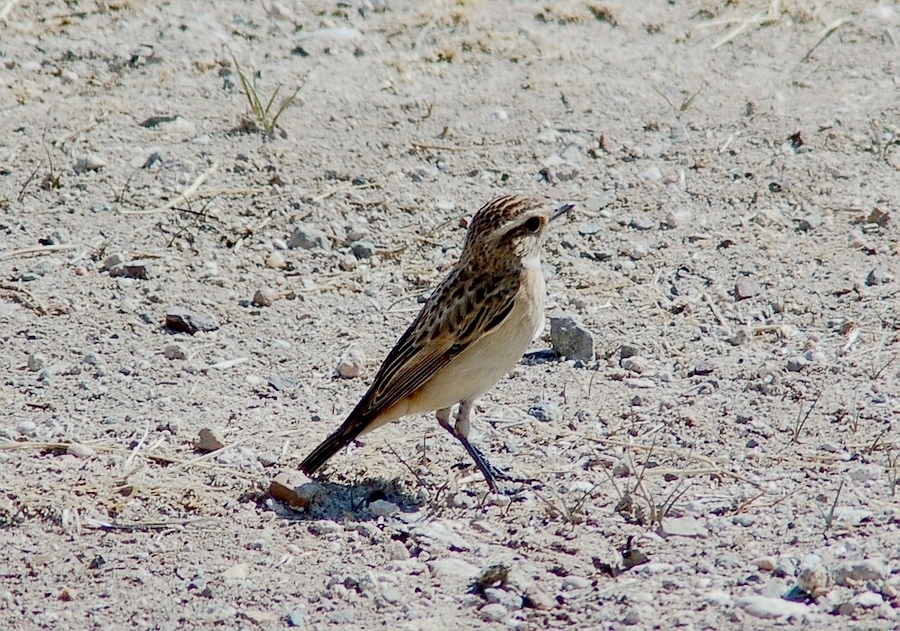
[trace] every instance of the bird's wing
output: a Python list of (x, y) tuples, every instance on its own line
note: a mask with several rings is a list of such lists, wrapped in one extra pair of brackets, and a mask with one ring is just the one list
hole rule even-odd
[[(430, 297), (416, 319), (400, 339), (384, 361), (369, 390), (346, 420), (367, 423), (398, 402), (412, 394), (473, 342), (500, 324), (511, 311), (519, 285), (519, 281), (505, 283), (465, 277), (461, 270), (456, 270)], [(471, 287), (483, 287), (483, 291), (472, 291)], [(438, 318), (438, 310), (448, 310)]]

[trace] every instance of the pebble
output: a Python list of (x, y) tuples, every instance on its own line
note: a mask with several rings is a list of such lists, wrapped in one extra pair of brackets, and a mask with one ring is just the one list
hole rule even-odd
[(639, 374), (645, 372), (649, 366), (647, 360), (639, 356), (631, 356), (620, 360), (620, 364), (623, 369)]
[(878, 593), (870, 591), (866, 591), (861, 593), (854, 598), (854, 602), (861, 607), (866, 608), (871, 608), (878, 607), (884, 604), (884, 599), (882, 595)]
[(77, 443), (70, 443), (66, 449), (66, 453), (80, 459), (86, 459), (91, 457), (95, 454), (95, 450), (88, 446)]
[(402, 602), (403, 597), (400, 591), (395, 587), (391, 585), (382, 585), (381, 590), (381, 597), (387, 602), (391, 604), (396, 604)]
[(312, 249), (317, 248), (327, 250), (331, 250), (331, 243), (325, 232), (308, 224), (301, 224), (295, 228), (288, 242), (289, 247), (293, 248)]
[(868, 273), (864, 283), (868, 286), (873, 286), (890, 283), (893, 280), (891, 276), (885, 272), (883, 268), (880, 267), (876, 267)]
[(365, 358), (362, 350), (354, 348), (348, 350), (341, 358), (338, 363), (336, 369), (338, 374), (343, 378), (349, 379), (358, 377), (361, 373), (365, 362)]
[(260, 289), (256, 290), (252, 299), (251, 304), (263, 307), (271, 307), (277, 298), (276, 292), (270, 288), (265, 287)]
[(29, 371), (36, 372), (41, 370), (45, 368), (47, 363), (47, 359), (44, 355), (40, 354), (32, 354), (28, 356), (27, 365)]
[(629, 224), (630, 227), (637, 230), (645, 231), (654, 229), (656, 227), (656, 223), (651, 218), (647, 217), (638, 217), (632, 219)]
[(717, 366), (715, 362), (708, 360), (702, 360), (695, 365), (688, 374), (689, 377), (694, 376), (707, 376), (715, 372), (717, 368)]
[(219, 327), (217, 321), (211, 316), (205, 314), (201, 314), (181, 307), (172, 307), (166, 311), (165, 318), (165, 324), (167, 328), (175, 331), (193, 334), (199, 331), (216, 331)]
[(666, 216), (664, 222), (667, 227), (672, 228), (687, 224), (692, 220), (692, 212), (688, 209), (680, 209), (678, 210), (670, 211)]
[(821, 225), (823, 220), (820, 215), (807, 215), (799, 220), (798, 225), (799, 230), (806, 232), (813, 231)]
[(575, 575), (569, 575), (562, 579), (562, 589), (565, 591), (570, 591), (582, 589), (585, 589), (591, 586), (591, 581), (587, 578)]
[(274, 375), (268, 379), (268, 384), (277, 391), (284, 392), (289, 392), (297, 388), (299, 384), (298, 380), (290, 376), (284, 375)]
[(20, 422), (17, 426), (17, 431), (24, 436), (33, 437), (35, 436), (37, 427), (35, 423), (29, 420), (25, 420)]
[(510, 610), (517, 610), (522, 608), (524, 604), (524, 600), (521, 595), (496, 587), (488, 587), (483, 590), (483, 594), (486, 600), (490, 603), (498, 603)]
[(620, 359), (624, 359), (636, 356), (640, 354), (641, 350), (637, 344), (633, 343), (622, 343), (619, 348), (619, 355)]
[(74, 166), (75, 173), (80, 174), (89, 171), (98, 171), (106, 167), (107, 163), (97, 155), (92, 153), (90, 153), (76, 158), (76, 162)]
[(644, 258), (649, 255), (650, 249), (646, 243), (640, 242), (633, 242), (627, 248), (627, 255), (633, 260), (639, 260)]
[(392, 540), (386, 545), (386, 550), (390, 559), (396, 561), (404, 561), (409, 559), (411, 555), (408, 548), (400, 541)]
[(552, 347), (556, 353), (568, 359), (579, 360), (583, 362), (593, 361), (595, 354), (595, 340), (593, 334), (577, 321), (575, 317), (569, 314), (563, 314), (550, 318), (551, 330), (550, 334)]
[(848, 475), (851, 480), (860, 482), (869, 481), (875, 481), (880, 479), (884, 468), (877, 465), (862, 465), (851, 470)]
[(351, 243), (350, 246), (352, 252), (357, 259), (368, 259), (375, 255), (377, 251), (375, 244), (367, 240), (359, 240)]
[(527, 413), (531, 416), (542, 422), (556, 422), (562, 419), (562, 411), (559, 406), (551, 402), (544, 401), (533, 404), (529, 409)]
[(676, 536), (692, 538), (705, 538), (710, 534), (704, 524), (694, 517), (688, 515), (680, 517), (666, 518), (662, 521), (661, 528), (661, 534), (668, 536)]
[(245, 563), (237, 563), (222, 573), (222, 578), (227, 581), (240, 580), (246, 579), (249, 574), (249, 565)]
[(453, 550), (467, 551), (471, 548), (470, 544), (457, 533), (449, 524), (446, 520), (437, 520), (418, 524), (411, 529), (411, 533), (418, 542), (432, 546)]
[(641, 171), (640, 178), (650, 181), (657, 181), (661, 180), (663, 176), (661, 170), (657, 167), (650, 167), (642, 172)]
[(284, 255), (280, 251), (276, 250), (268, 254), (265, 259), (265, 265), (272, 269), (281, 269), (285, 267), (287, 263)]
[(428, 566), (433, 574), (438, 578), (455, 580), (459, 582), (468, 583), (477, 576), (479, 575), (479, 569), (475, 566), (460, 558), (448, 557), (435, 559), (428, 561)]
[(187, 354), (182, 344), (176, 343), (170, 343), (165, 346), (163, 350), (163, 354), (166, 359), (173, 360), (183, 360), (187, 359)]
[(110, 277), (121, 277), (142, 280), (148, 280), (152, 278), (156, 275), (157, 270), (154, 264), (149, 261), (140, 260), (136, 260), (125, 263), (121, 263), (108, 268), (107, 267)]
[(763, 556), (753, 560), (752, 563), (755, 566), (760, 570), (768, 572), (772, 572), (775, 570), (777, 562), (774, 556)]
[(774, 619), (794, 617), (799, 618), (805, 617), (809, 611), (809, 607), (802, 603), (789, 601), (779, 598), (751, 595), (737, 599), (736, 605), (754, 617), (764, 619)]
[(845, 586), (850, 586), (854, 583), (859, 583), (869, 581), (883, 581), (887, 577), (889, 573), (884, 561), (877, 559), (867, 559), (863, 560), (846, 561), (837, 566), (833, 572), (833, 576), (836, 583)]
[(801, 355), (796, 355), (788, 358), (786, 363), (786, 367), (789, 372), (801, 372), (810, 362), (805, 356)]
[(307, 509), (324, 490), (321, 484), (312, 481), (302, 472), (292, 469), (283, 469), (270, 481), (269, 496), (296, 509)]
[(72, 242), (72, 240), (69, 231), (64, 227), (59, 227), (52, 232), (49, 238), (46, 239), (46, 245), (64, 245)]
[(198, 432), (198, 437), (194, 444), (197, 449), (204, 452), (210, 452), (220, 450), (226, 446), (225, 441), (220, 432), (214, 429), (204, 428)]
[(479, 611), (479, 615), (481, 619), (490, 622), (498, 622), (507, 616), (508, 612), (507, 608), (501, 604), (497, 603), (490, 603), (483, 606)]
[(747, 514), (741, 514), (735, 515), (732, 519), (732, 523), (744, 527), (749, 527), (755, 524), (756, 520), (755, 516)]
[(756, 280), (749, 277), (741, 277), (736, 283), (734, 292), (737, 299), (742, 300), (750, 298), (758, 295), (762, 292), (762, 288)]
[(294, 627), (308, 627), (308, 621), (304, 611), (299, 609), (295, 609), (290, 612), (287, 616), (287, 621), (289, 626)]
[(373, 516), (380, 517), (387, 517), (400, 511), (399, 506), (395, 503), (380, 499), (369, 503), (368, 507), (369, 511)]
[(581, 223), (576, 231), (582, 236), (591, 236), (603, 231), (603, 227), (602, 223), (591, 221)]

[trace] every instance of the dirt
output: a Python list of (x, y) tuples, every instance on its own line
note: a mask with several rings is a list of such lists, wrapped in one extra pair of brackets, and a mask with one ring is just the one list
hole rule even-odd
[[(0, 5), (0, 607), (2, 628), (513, 628), (708, 629), (811, 625), (824, 629), (896, 629), (900, 586), (898, 256), (900, 252), (900, 10), (895, 4), (858, 2), (398, 2), (171, 3), (4, 0)], [(353, 407), (394, 342), (460, 252), (465, 220), (485, 201), (512, 191), (578, 205), (545, 248), (549, 316), (569, 312), (596, 337), (596, 360), (576, 363), (550, 352), (549, 325), (519, 365), (478, 403), (472, 437), (496, 464), (522, 480), (493, 497), (459, 445), (429, 417), (408, 418), (373, 433), (332, 460), (308, 490), (310, 509), (296, 511), (268, 495), (270, 480), (302, 459)], [(180, 333), (164, 323), (172, 308), (182, 311)]]

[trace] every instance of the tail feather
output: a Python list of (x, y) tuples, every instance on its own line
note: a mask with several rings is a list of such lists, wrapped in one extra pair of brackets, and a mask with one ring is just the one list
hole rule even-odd
[(349, 418), (341, 427), (329, 436), (306, 457), (299, 466), (300, 470), (308, 475), (312, 474), (322, 467), (331, 457), (358, 437), (365, 428), (366, 423), (352, 422)]

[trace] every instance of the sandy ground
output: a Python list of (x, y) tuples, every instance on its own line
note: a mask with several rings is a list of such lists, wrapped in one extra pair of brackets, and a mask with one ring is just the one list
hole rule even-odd
[[(900, 611), (900, 360), (900, 8), (875, 2), (282, 2), (179, 3), (3, 0), (0, 14), (0, 627), (12, 629), (387, 628), (395, 629), (574, 628), (632, 629), (897, 628)], [(406, 419), (367, 436), (325, 468), (307, 511), (295, 511), (268, 495), (269, 481), (298, 461), (339, 423), (364, 391), (385, 354), (460, 251), (463, 219), (497, 194), (516, 191), (579, 205), (546, 246), (549, 315), (570, 312), (596, 336), (596, 360), (575, 363), (550, 353), (549, 326), (523, 361), (478, 404), (473, 435), (496, 464), (534, 482), (492, 497), (462, 450), (428, 417)], [(217, 330), (183, 333), (165, 327), (166, 312), (174, 306), (216, 319)], [(267, 116), (251, 114), (241, 76), (255, 89), (263, 107), (281, 85)], [(208, 454), (194, 445), (204, 427), (219, 434), (226, 447)], [(363, 359), (355, 379), (336, 375), (342, 357)], [(299, 86), (270, 134), (262, 130)]]

